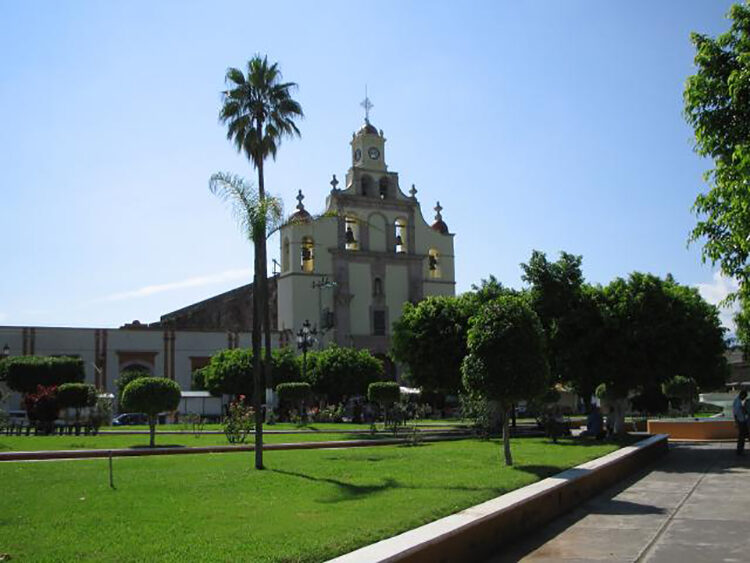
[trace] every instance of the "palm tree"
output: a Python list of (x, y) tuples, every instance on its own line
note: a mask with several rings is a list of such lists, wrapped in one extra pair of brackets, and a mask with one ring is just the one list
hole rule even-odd
[[(294, 120), (303, 117), (303, 112), (299, 103), (292, 99), (291, 92), (297, 85), (291, 82), (284, 83), (277, 63), (269, 64), (266, 56), (255, 55), (247, 64), (246, 76), (240, 69), (228, 68), (225, 80), (229, 88), (223, 92), (223, 104), (219, 116), (220, 121), (228, 126), (227, 138), (233, 142), (238, 151), (245, 154), (257, 170), (259, 201), (265, 201), (264, 163), (269, 154), (274, 160), (283, 137), (300, 135)], [(270, 325), (270, 311), (268, 305), (266, 239), (255, 239), (255, 274), (253, 306), (253, 327), (252, 342), (254, 358), (253, 370), (260, 370), (261, 326), (265, 334), (265, 376), (266, 387), (272, 387)], [(256, 468), (262, 469), (262, 456), (258, 458), (258, 449), (256, 445)]]
[[(233, 214), (241, 229), (253, 243), (256, 250), (254, 265), (254, 287), (257, 291), (260, 275), (258, 246), (265, 245), (266, 238), (280, 226), (283, 218), (283, 208), (280, 200), (271, 196), (261, 198), (251, 185), (239, 176), (227, 173), (214, 173), (209, 180), (209, 191), (231, 205)], [(263, 446), (262, 424), (263, 419), (261, 394), (263, 390), (260, 358), (261, 354), (260, 340), (261, 324), (261, 316), (257, 314), (260, 299), (259, 292), (253, 291), (253, 388), (253, 407), (255, 411), (255, 465), (258, 470), (263, 468), (262, 458)], [(267, 359), (266, 366), (270, 363)]]

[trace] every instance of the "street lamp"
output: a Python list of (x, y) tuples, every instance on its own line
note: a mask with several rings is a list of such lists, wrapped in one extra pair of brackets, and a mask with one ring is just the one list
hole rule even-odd
[(0, 357), (0, 359), (5, 359), (9, 357), (10, 355), (10, 348), (8, 344), (6, 343), (3, 348), (2, 350), (2, 354)]
[(301, 328), (297, 333), (297, 347), (303, 351), (303, 380), (306, 380), (306, 357), (307, 351), (315, 344), (315, 335), (317, 335), (317, 330), (311, 327), (309, 320), (305, 320)]

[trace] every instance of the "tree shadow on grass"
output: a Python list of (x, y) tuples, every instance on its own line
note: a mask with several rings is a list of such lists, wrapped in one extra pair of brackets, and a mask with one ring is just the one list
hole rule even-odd
[(356, 485), (331, 478), (317, 477), (302, 473), (269, 468), (269, 471), (284, 475), (296, 477), (315, 482), (332, 484), (338, 488), (338, 496), (318, 501), (324, 503), (334, 503), (362, 498), (373, 494), (377, 494), (392, 489), (427, 490), (477, 492), (482, 491), (491, 493), (497, 496), (508, 492), (508, 487), (475, 487), (460, 485), (424, 486), (403, 484), (391, 477), (385, 477), (381, 485)]
[(320, 500), (319, 502), (328, 503), (335, 503), (352, 500), (356, 500), (363, 497), (383, 492), (390, 489), (401, 488), (401, 485), (393, 478), (384, 478), (382, 484), (378, 485), (357, 485), (330, 478), (316, 477), (301, 473), (276, 469), (271, 469), (269, 471), (284, 475), (296, 477), (310, 481), (334, 485), (337, 489), (337, 495), (332, 498)]
[(153, 448), (147, 444), (129, 446), (128, 450), (129, 449), (142, 449), (146, 450), (164, 448), (171, 448), (175, 449), (184, 448), (189, 447), (181, 444), (161, 444), (157, 443)]

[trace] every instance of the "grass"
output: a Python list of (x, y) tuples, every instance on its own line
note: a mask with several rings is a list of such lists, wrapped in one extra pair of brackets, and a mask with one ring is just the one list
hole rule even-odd
[(108, 488), (107, 460), (66, 461), (31, 463), (0, 463), (0, 480), (3, 484), (3, 508), (0, 512), (0, 551), (19, 561), (261, 561), (306, 562), (321, 561), (452, 513), (617, 449), (616, 445), (564, 439), (555, 445), (537, 437), (512, 440), (516, 466), (508, 468), (501, 463), (501, 447), (497, 441), (468, 440), (411, 447), (386, 446), (361, 449), (265, 452), (266, 471), (251, 470), (252, 454), (177, 456), (114, 459), (115, 490)]
[[(310, 423), (309, 425), (301, 426), (292, 423), (284, 422), (285, 423), (264, 424), (264, 430), (273, 431), (300, 431), (325, 432), (332, 431), (337, 432), (355, 430), (369, 431), (370, 423)], [(423, 419), (416, 421), (409, 421), (409, 425), (425, 426), (429, 427), (440, 426), (449, 428), (469, 425), (469, 421), (457, 419)], [(157, 425), (157, 431), (178, 431), (189, 432), (193, 429), (188, 425), (181, 423)], [(104, 426), (101, 430), (110, 431), (149, 430), (147, 425), (131, 425), (127, 426)], [(222, 431), (222, 424), (204, 424), (203, 431)], [(376, 424), (380, 430), (383, 426), (382, 421)]]

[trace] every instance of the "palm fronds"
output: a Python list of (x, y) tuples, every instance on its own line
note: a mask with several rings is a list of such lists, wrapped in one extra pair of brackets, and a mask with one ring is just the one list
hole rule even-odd
[(233, 215), (243, 233), (253, 242), (267, 238), (283, 224), (284, 215), (282, 202), (280, 198), (270, 195), (261, 200), (257, 191), (250, 182), (238, 175), (225, 172), (217, 172), (210, 177), (209, 184), (210, 191), (224, 202), (230, 206)]

